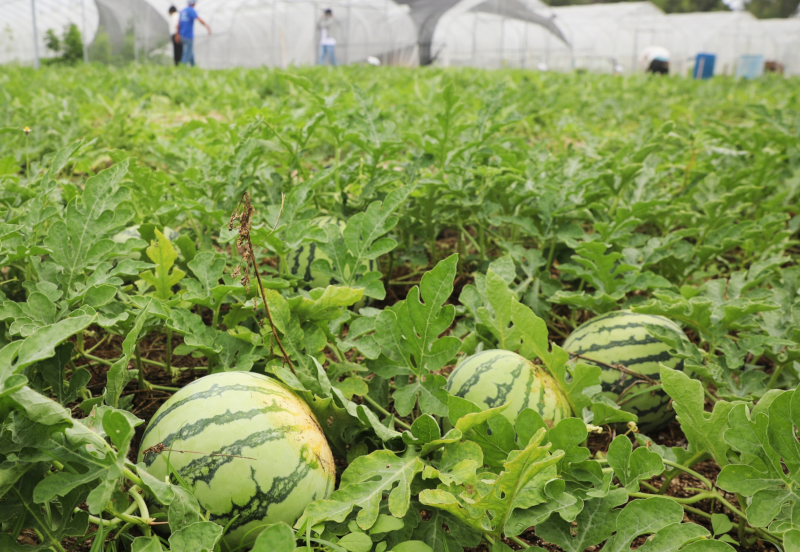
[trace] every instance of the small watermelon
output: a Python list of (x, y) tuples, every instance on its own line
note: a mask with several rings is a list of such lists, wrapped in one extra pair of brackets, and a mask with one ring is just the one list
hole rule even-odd
[[(244, 372), (228, 372), (206, 376), (184, 387), (163, 404), (151, 420), (142, 438), (138, 462), (144, 462), (150, 474), (162, 480), (168, 475), (167, 460), (190, 487), (204, 511), (210, 511), (212, 520), (224, 526), (231, 523), (224, 538), (231, 549), (255, 541), (261, 526), (282, 521), (292, 525), (311, 501), (328, 497), (335, 488), (335, 468), (332, 454), (323, 432), (308, 405), (282, 384), (267, 376)], [(168, 449), (204, 452), (208, 454), (157, 452), (151, 449), (160, 444)]]
[[(609, 364), (620, 364), (655, 381), (660, 381), (660, 363), (675, 369), (683, 369), (683, 361), (671, 356), (668, 345), (650, 335), (644, 324), (659, 325), (676, 331), (686, 338), (679, 326), (665, 317), (622, 311), (615, 311), (589, 320), (573, 331), (562, 347), (567, 351)], [(603, 370), (601, 378), (603, 394), (621, 405), (623, 410), (636, 414), (639, 418), (638, 427), (643, 432), (655, 430), (667, 423), (674, 415), (669, 407), (669, 397), (662, 391), (644, 393), (627, 400), (631, 396), (647, 387), (646, 383), (637, 384), (620, 398), (619, 395), (635, 381), (634, 377), (607, 366), (599, 365)]]
[[(317, 259), (332, 260), (315, 242), (301, 246), (287, 257), (291, 275), (301, 276), (308, 285), (308, 289), (324, 288), (330, 285), (337, 285), (336, 281), (329, 278), (311, 267), (312, 263)], [(326, 216), (312, 219), (312, 223), (322, 228), (330, 224), (336, 224), (342, 233), (346, 227), (346, 223), (334, 217)], [(377, 270), (377, 261), (371, 260), (364, 263), (366, 271), (372, 271)]]
[(468, 400), (485, 409), (498, 407), (510, 402), (510, 406), (502, 413), (513, 424), (521, 411), (527, 407), (536, 410), (546, 422), (554, 424), (563, 418), (571, 416), (569, 402), (558, 387), (554, 379), (542, 368), (516, 353), (510, 351), (493, 349), (480, 352), (464, 359), (450, 374), (446, 388), (451, 394)]

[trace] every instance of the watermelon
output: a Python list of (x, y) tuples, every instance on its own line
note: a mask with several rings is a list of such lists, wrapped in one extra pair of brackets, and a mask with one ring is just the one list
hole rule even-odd
[[(585, 322), (570, 334), (562, 347), (568, 352), (578, 354), (609, 364), (620, 364), (653, 380), (660, 381), (660, 363), (675, 369), (683, 369), (683, 361), (672, 356), (668, 345), (649, 334), (644, 323), (672, 329), (686, 338), (680, 327), (666, 317), (635, 313), (623, 310), (608, 313)], [(638, 383), (620, 398), (619, 395), (635, 381), (635, 377), (598, 363), (602, 370), (601, 382), (603, 394), (621, 405), (622, 409), (637, 415), (639, 430), (645, 432), (655, 430), (669, 422), (674, 414), (669, 407), (669, 397), (662, 391), (646, 392), (627, 400), (632, 395), (651, 384)]]
[[(302, 246), (289, 255), (288, 260), (290, 274), (301, 276), (307, 284), (307, 289), (324, 288), (330, 285), (337, 285), (336, 281), (327, 277), (311, 267), (312, 263), (317, 259), (331, 260), (329, 256), (314, 242)], [(336, 224), (343, 233), (346, 226), (345, 222), (330, 216), (313, 218), (312, 223), (322, 228), (330, 224)], [(364, 263), (366, 270), (371, 271), (377, 270), (377, 263), (372, 259)]]
[(536, 410), (547, 423), (553, 424), (564, 418), (572, 415), (568, 400), (557, 386), (556, 381), (541, 367), (516, 353), (510, 351), (493, 349), (480, 352), (466, 358), (457, 366), (449, 376), (446, 388), (451, 394), (471, 401), (483, 409), (498, 407), (510, 402), (509, 407), (503, 411), (504, 416), (513, 424), (521, 411), (527, 407)]
[[(332, 454), (321, 427), (307, 404), (276, 380), (262, 375), (245, 372), (228, 372), (206, 376), (180, 389), (155, 414), (143, 434), (138, 461), (144, 463), (151, 474), (162, 480), (168, 475), (168, 461), (192, 490), (202, 509), (211, 513), (210, 519), (224, 526), (231, 523), (224, 538), (230, 548), (254, 542), (262, 526), (282, 521), (292, 525), (310, 502), (328, 497), (335, 488), (335, 468)], [(153, 450), (159, 443), (174, 452)], [(173, 450), (194, 451), (211, 454), (178, 453)]]

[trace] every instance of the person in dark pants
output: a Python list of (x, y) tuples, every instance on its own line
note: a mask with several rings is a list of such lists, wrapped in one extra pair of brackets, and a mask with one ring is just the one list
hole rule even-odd
[(639, 59), (640, 68), (647, 73), (662, 75), (669, 75), (669, 59), (670, 55), (668, 49), (658, 46), (648, 46), (642, 53)]
[(173, 49), (174, 63), (176, 66), (180, 63), (182, 56), (182, 43), (177, 39), (180, 20), (179, 12), (175, 6), (170, 6), (168, 11), (169, 15), (169, 28)]
[(665, 75), (669, 74), (669, 62), (662, 60), (655, 59), (651, 61), (648, 71), (650, 73)]

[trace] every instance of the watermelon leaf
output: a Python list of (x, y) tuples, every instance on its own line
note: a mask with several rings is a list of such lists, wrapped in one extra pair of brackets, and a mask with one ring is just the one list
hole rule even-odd
[(159, 230), (155, 228), (155, 239), (146, 250), (148, 256), (155, 265), (155, 272), (149, 270), (140, 274), (140, 278), (155, 288), (153, 295), (162, 301), (168, 301), (174, 294), (172, 287), (183, 279), (185, 272), (173, 266), (177, 257), (177, 253), (169, 240)]
[(358, 404), (346, 398), (343, 391), (332, 385), (324, 369), (315, 358), (311, 357), (310, 362), (314, 369), (313, 391), (300, 382), (287, 367), (280, 365), (272, 368), (275, 375), (304, 399), (316, 416), (332, 447), (342, 456), (347, 456), (348, 444), (354, 443), (361, 432), (370, 431), (385, 442), (400, 437), (401, 434), (384, 425), (367, 406)]
[(134, 376), (136, 372), (132, 370), (128, 370), (128, 366), (137, 344), (149, 310), (152, 299), (148, 299), (148, 303), (144, 307), (137, 316), (133, 326), (123, 342), (123, 355), (109, 368), (107, 378), (107, 386), (104, 393), (104, 401), (107, 405), (115, 408), (118, 406), (120, 397), (123, 390), (127, 384)]
[(51, 258), (63, 271), (58, 278), (68, 296), (73, 293), (75, 284), (83, 282), (86, 270), (111, 256), (115, 249), (115, 242), (104, 238), (123, 225), (135, 215), (129, 203), (130, 190), (119, 184), (128, 171), (129, 161), (125, 160), (88, 179), (81, 195), (69, 201), (63, 219), (56, 221), (49, 229), (44, 243), (51, 251)]
[(384, 493), (388, 493), (388, 506), (390, 514), (399, 518), (404, 516), (410, 506), (412, 481), (415, 475), (423, 470), (423, 463), (417, 456), (410, 454), (400, 458), (388, 450), (379, 450), (367, 455), (356, 458), (343, 473), (340, 486), (327, 500), (313, 502), (307, 507), (295, 526), (300, 532), (325, 520), (342, 521), (354, 507), (361, 508), (356, 518), (359, 527), (363, 530), (369, 530), (376, 522)]
[(616, 533), (602, 548), (611, 552), (628, 552), (632, 543), (638, 536), (655, 533), (666, 527), (678, 524), (683, 520), (684, 512), (681, 505), (665, 497), (654, 497), (641, 500), (635, 500), (629, 503), (619, 514), (616, 521)]
[(680, 371), (670, 369), (662, 365), (661, 370), (661, 378), (663, 389), (673, 399), (673, 407), (689, 444), (689, 453), (697, 458), (707, 452), (723, 467), (729, 463), (727, 453), (730, 449), (730, 445), (724, 440), (723, 436), (729, 426), (728, 415), (735, 404), (724, 401), (716, 401), (712, 414), (706, 413), (704, 409), (704, 400), (703, 385), (700, 381), (694, 380)]
[(295, 534), (287, 524), (280, 522), (267, 527), (260, 533), (255, 542), (251, 552), (293, 552), (296, 546), (295, 539)]
[(539, 503), (526, 509), (515, 509), (505, 526), (504, 533), (508, 536), (516, 536), (533, 526), (537, 526), (545, 521), (554, 513), (558, 513), (561, 518), (568, 522), (572, 522), (583, 509), (584, 501), (570, 493), (566, 492), (566, 485), (563, 479), (549, 479), (540, 492)]
[(612, 442), (608, 449), (607, 458), (609, 464), (613, 469), (622, 486), (629, 492), (640, 492), (639, 482), (661, 474), (664, 470), (664, 465), (660, 456), (654, 452), (649, 451), (645, 446), (632, 451), (632, 445), (628, 437), (624, 435), (619, 435)]
[(728, 419), (730, 426), (724, 435), (725, 441), (742, 454), (741, 463), (725, 465), (718, 477), (717, 484), (721, 489), (751, 498), (746, 510), (748, 521), (753, 527), (767, 527), (778, 515), (786, 502), (800, 503), (800, 496), (793, 487), (800, 471), (800, 445), (795, 437), (795, 428), (800, 426), (800, 395), (792, 391), (782, 392), (768, 407), (768, 416), (762, 411), (755, 411), (749, 416), (745, 404), (738, 404), (730, 409)]
[(170, 552), (187, 552), (212, 551), (222, 537), (223, 527), (216, 523), (208, 521), (200, 521), (195, 523), (188, 525), (172, 533), (169, 538)]
[(452, 293), (458, 255), (453, 255), (437, 263), (435, 268), (424, 275), (420, 284), (411, 289), (406, 299), (393, 308), (383, 310), (378, 316), (375, 323), (375, 339), (380, 344), (383, 353), (393, 361), (404, 363), (406, 368), (414, 374), (414, 381), (396, 390), (394, 395), (398, 412), (401, 416), (410, 414), (418, 400), (423, 412), (439, 415), (446, 415), (447, 403), (447, 394), (444, 390), (445, 377), (429, 374), (440, 369), (453, 359), (461, 347), (461, 341), (457, 337), (439, 335), (450, 327), (455, 317), (454, 305), (444, 305)]
[(378, 272), (369, 270), (370, 262), (391, 251), (398, 245), (393, 238), (382, 237), (394, 228), (398, 221), (395, 211), (404, 204), (415, 187), (407, 186), (391, 191), (383, 201), (373, 201), (365, 211), (357, 213), (348, 219), (344, 232), (335, 224), (326, 225), (327, 241), (317, 245), (331, 260), (320, 258), (311, 263), (313, 269), (347, 287), (362, 288), (365, 296), (381, 300), (385, 297), (385, 291), (380, 279), (382, 275)]
[(497, 348), (515, 351), (519, 349), (521, 340), (520, 330), (511, 324), (512, 320), (512, 305), (518, 302), (516, 297), (510, 289), (507, 281), (490, 268), (486, 275), (485, 289), (488, 302), (492, 309), (492, 313), (485, 307), (479, 307), (476, 314), (479, 321), (486, 326), (497, 341)]
[(548, 331), (545, 322), (533, 313), (531, 309), (517, 302), (512, 304), (512, 320), (519, 329), (522, 340), (520, 354), (527, 358), (538, 357), (553, 377), (569, 401), (573, 412), (576, 417), (582, 417), (583, 409), (592, 405), (591, 395), (600, 392), (600, 378), (602, 371), (600, 367), (579, 363), (568, 365), (569, 356), (561, 347), (554, 345), (550, 348), (548, 341)]
[(457, 495), (439, 488), (435, 490), (427, 489), (420, 493), (420, 502), (446, 511), (477, 530), (487, 531), (499, 537), (514, 509), (523, 506), (521, 499), (524, 495), (523, 491), (530, 482), (537, 481), (543, 487), (547, 480), (537, 479), (538, 475), (549, 467), (555, 465), (564, 453), (560, 451), (550, 454), (550, 445), (540, 446), (545, 436), (545, 429), (540, 429), (531, 439), (527, 446), (521, 451), (513, 451), (503, 465), (503, 471), (493, 480), (488, 480), (489, 474), (481, 474), (481, 485), (466, 489)]
[[(646, 540), (639, 550), (647, 552), (677, 552), (687, 544), (708, 537), (710, 533), (705, 528), (697, 524), (691, 523), (677, 523), (667, 526), (658, 531)], [(704, 540), (700, 542), (708, 542)]]
[(434, 552), (463, 552), (464, 548), (474, 548), (482, 541), (482, 533), (468, 526), (457, 517), (441, 509), (433, 508), (428, 510), (430, 514), (429, 518), (421, 521), (412, 534), (413, 538), (418, 539), (430, 546)]
[(564, 520), (559, 516), (551, 516), (545, 521), (540, 523), (536, 528), (537, 535), (548, 542), (561, 546), (566, 552), (583, 552), (590, 546), (599, 544), (611, 537), (616, 528), (616, 522), (619, 512), (616, 508), (626, 503), (628, 499), (627, 492), (623, 489), (617, 489), (608, 493), (605, 497), (586, 500), (582, 512), (574, 519), (577, 526), (573, 529), (573, 524)]

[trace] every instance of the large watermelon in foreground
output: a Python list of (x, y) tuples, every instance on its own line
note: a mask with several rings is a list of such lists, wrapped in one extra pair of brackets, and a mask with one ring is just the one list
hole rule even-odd
[[(211, 520), (224, 526), (231, 522), (224, 541), (232, 548), (253, 541), (259, 533), (258, 527), (282, 521), (292, 525), (311, 501), (327, 498), (334, 489), (335, 471), (333, 456), (322, 430), (308, 406), (281, 383), (262, 375), (244, 372), (229, 372), (206, 376), (184, 387), (170, 398), (156, 413), (145, 431), (140, 447), (139, 462), (143, 461), (151, 474), (162, 480), (167, 476), (167, 460), (191, 488), (203, 510), (211, 511)], [(159, 444), (168, 449), (207, 452), (215, 455), (161, 452), (141, 453)]]
[[(590, 319), (572, 332), (562, 347), (567, 351), (609, 364), (620, 364), (655, 381), (660, 381), (660, 364), (677, 369), (682, 369), (684, 363), (671, 355), (669, 346), (649, 334), (644, 323), (669, 328), (685, 336), (679, 326), (665, 317), (622, 311), (616, 311)], [(619, 395), (635, 381), (634, 377), (609, 367), (601, 365), (602, 371), (601, 381), (604, 394), (615, 401), (619, 401), (623, 410), (636, 414), (639, 419), (638, 426), (643, 433), (656, 429), (671, 420), (673, 413), (669, 408), (669, 397), (661, 390), (634, 395), (648, 387), (646, 383), (638, 383), (619, 400)]]
[(572, 416), (568, 400), (558, 388), (555, 380), (543, 369), (516, 353), (510, 351), (493, 349), (480, 352), (464, 359), (449, 376), (446, 388), (451, 394), (469, 400), (483, 409), (494, 408), (510, 402), (509, 406), (503, 413), (513, 424), (521, 411), (526, 408), (536, 410), (546, 422), (555, 423), (563, 418)]

